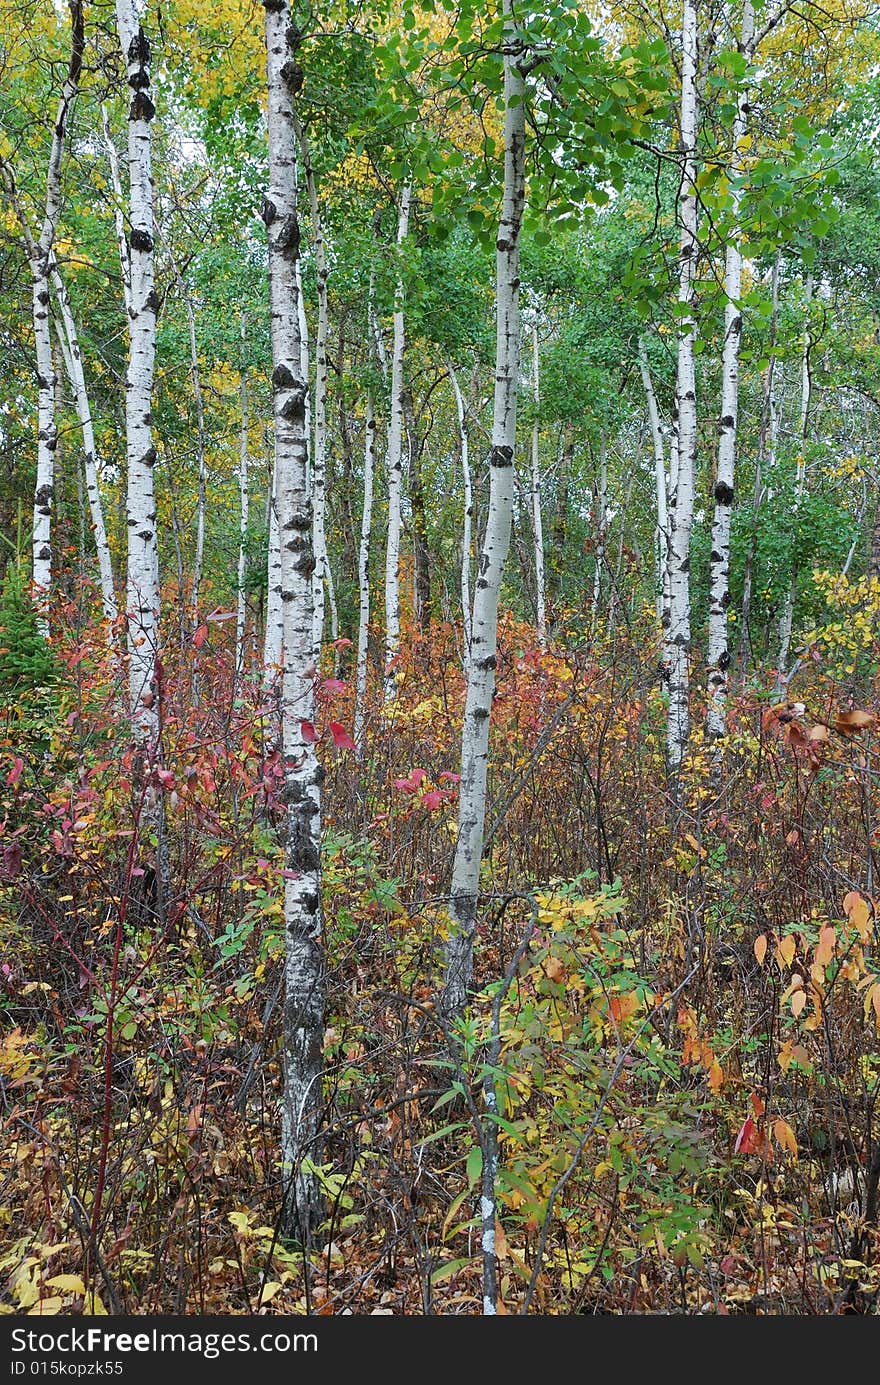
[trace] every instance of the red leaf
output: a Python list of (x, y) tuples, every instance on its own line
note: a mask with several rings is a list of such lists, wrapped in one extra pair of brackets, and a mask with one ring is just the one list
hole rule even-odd
[(303, 741), (307, 744), (314, 744), (318, 738), (316, 730), (314, 726), (310, 721), (303, 719), (301, 722), (301, 733)]
[(337, 749), (345, 749), (356, 750), (356, 746), (349, 734), (341, 724), (336, 722), (331, 721), (329, 724), (329, 729), (333, 738), (334, 744)]
[(429, 810), (435, 810), (440, 807), (444, 797), (440, 791), (435, 790), (424, 793), (422, 800), (423, 806)]
[(196, 629), (193, 639), (194, 647), (201, 648), (204, 644), (207, 638), (208, 632), (208, 628), (206, 624), (202, 624)]
[(741, 1127), (734, 1145), (734, 1153), (751, 1154), (761, 1154), (764, 1148), (764, 1137), (750, 1116), (748, 1117)]
[(344, 637), (340, 637), (332, 642), (332, 648), (341, 649), (350, 646), (352, 643), (351, 639)]
[(338, 679), (331, 679), (323, 680), (321, 687), (321, 691), (328, 693), (340, 693), (344, 691), (346, 686), (345, 682)]
[(10, 770), (6, 780), (7, 786), (12, 786), (16, 784), (21, 776), (24, 766), (23, 760), (20, 756), (16, 756), (14, 762), (12, 769)]

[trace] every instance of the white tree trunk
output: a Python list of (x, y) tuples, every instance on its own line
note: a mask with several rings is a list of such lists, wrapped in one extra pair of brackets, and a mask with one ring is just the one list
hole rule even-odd
[(682, 28), (682, 81), (680, 127), (682, 173), (679, 201), (680, 240), (678, 301), (684, 311), (679, 324), (675, 410), (675, 476), (671, 502), (671, 526), (669, 567), (670, 597), (665, 656), (668, 673), (669, 699), (667, 731), (667, 764), (673, 787), (676, 792), (678, 776), (688, 745), (690, 730), (689, 691), (689, 658), (691, 643), (691, 608), (689, 574), (691, 533), (693, 522), (697, 427), (695, 364), (695, 276), (698, 251), (698, 209), (696, 183), (697, 83), (698, 38), (696, 0), (684, 0)]
[(268, 501), (267, 598), (264, 639), (264, 658), (265, 678), (267, 685), (272, 683), (274, 676), (282, 662), (282, 592), (280, 531), (278, 522), (276, 466), (272, 464)]
[(466, 669), (469, 660), (472, 634), (471, 587), (471, 563), (473, 506), (472, 483), (469, 455), (469, 443), (466, 412), (463, 397), (454, 367), (450, 363), (448, 367), (456, 402), (463, 487), (462, 554), (460, 583), (463, 620), (464, 650), (464, 664)]
[(595, 563), (592, 602), (591, 631), (594, 635), (598, 618), (601, 592), (602, 573), (607, 561), (608, 501), (608, 480), (607, 449), (604, 442), (601, 446), (600, 461), (600, 468), (596, 496), (596, 516)]
[(247, 572), (247, 535), (249, 519), (249, 412), (247, 382), (247, 373), (244, 356), (246, 325), (243, 315), (241, 328), (242, 342), (242, 361), (240, 379), (241, 427), (239, 471), (240, 510), (238, 567), (237, 574), (237, 606), (235, 660), (236, 675), (240, 677), (244, 673), (246, 622), (246, 601), (245, 584)]
[(71, 27), (71, 51), (54, 122), (47, 169), (45, 203), (39, 235), (35, 238), (19, 201), (11, 168), (3, 163), (3, 181), (16, 209), (25, 240), (31, 277), (32, 309), (38, 392), (37, 462), (32, 531), (32, 594), (37, 613), (37, 628), (44, 638), (50, 634), (46, 606), (52, 583), (52, 530), (57, 424), (55, 414), (56, 377), (51, 337), (49, 284), (53, 249), (61, 203), (61, 166), (68, 123), (77, 94), (82, 66), (84, 41), (82, 0), (73, 0), (70, 5)]
[[(726, 733), (726, 714), (730, 661), (728, 614), (730, 599), (730, 541), (735, 482), (739, 388), (739, 360), (742, 331), (742, 254), (741, 231), (737, 223), (742, 199), (743, 144), (747, 134), (749, 107), (748, 88), (740, 90), (733, 126), (730, 169), (731, 197), (731, 228), (725, 254), (725, 303), (721, 411), (711, 544), (709, 618), (707, 652), (707, 695), (706, 737), (710, 743), (722, 739)], [(744, 0), (740, 52), (751, 65), (754, 42), (754, 14), (751, 0)], [(712, 781), (717, 784), (721, 770), (721, 760), (717, 754), (712, 759)]]
[(118, 616), (111, 556), (107, 536), (100, 490), (100, 469), (90, 405), (77, 332), (69, 297), (58, 267), (53, 257), (51, 275), (61, 321), (61, 331), (58, 335), (66, 368), (74, 393), (78, 418), (82, 432), (86, 491), (92, 531), (96, 548), (103, 614), (110, 646), (114, 645), (114, 628)]
[(312, 248), (316, 268), (318, 309), (315, 348), (314, 442), (311, 456), (311, 479), (314, 510), (314, 548), (316, 564), (315, 573), (313, 656), (317, 665), (320, 657), (325, 615), (325, 595), (331, 610), (331, 631), (334, 639), (338, 637), (338, 620), (326, 541), (326, 484), (328, 375), (327, 350), (329, 319), (328, 290), (329, 269), (325, 234), (308, 136), (304, 128), (295, 116), (295, 123), (302, 156), (303, 171), (309, 204)]
[(539, 414), (540, 400), (539, 345), (537, 324), (533, 324), (532, 331), (533, 393), (535, 414), (532, 431), (530, 503), (535, 551), (536, 611), (538, 642), (542, 651), (546, 649), (546, 612), (545, 561), (541, 493), (540, 460), (540, 431)]
[(151, 167), (151, 122), (156, 110), (149, 95), (151, 51), (149, 42), (138, 20), (133, 0), (116, 0), (117, 27), (132, 96), (128, 118), (129, 215), (128, 258), (130, 267), (129, 358), (125, 387), (128, 557), (127, 580), (127, 623), (129, 666), (129, 694), (135, 738), (148, 747), (156, 742), (159, 725), (159, 703), (153, 683), (159, 647), (159, 569), (154, 478), (156, 451), (152, 440), (151, 413), (158, 300), (154, 287), (154, 224)]
[(449, 902), (450, 932), (446, 947), (446, 966), (442, 1008), (447, 1015), (458, 1015), (465, 1007), (473, 973), (473, 947), (485, 821), (490, 717), (495, 684), (498, 611), (501, 582), (510, 542), (514, 488), (514, 466), (519, 358), (519, 243), (523, 209), (525, 174), (525, 84), (518, 65), (523, 49), (512, 18), (511, 0), (503, 0), (504, 30), (504, 175), (502, 208), (496, 243), (496, 364), (488, 513), (474, 600), (472, 635), (462, 735), (460, 791), (457, 834)]
[(364, 456), (363, 501), (358, 562), (359, 610), (356, 668), (356, 680), (353, 736), (358, 760), (363, 758), (366, 696), (368, 665), (368, 642), (370, 611), (369, 559), (370, 552), (376, 451), (376, 422), (371, 393), (368, 392), (366, 400)]
[(308, 1161), (317, 1159), (322, 1107), (322, 1050), (324, 999), (324, 974), (320, 886), (320, 847), (321, 843), (320, 772), (312, 736), (303, 734), (303, 721), (311, 723), (314, 715), (314, 672), (312, 638), (314, 590), (313, 514), (308, 484), (307, 379), (303, 372), (297, 274), (300, 239), (296, 202), (296, 140), (292, 101), (303, 80), (297, 57), (302, 34), (292, 23), (288, 0), (264, 0), (268, 84), (269, 186), (262, 208), (268, 236), (273, 370), (272, 374), (277, 518), (281, 541), (281, 588), (283, 615), (282, 737), (286, 810), (285, 839), (284, 920), (285, 941), (283, 1035), (282, 1175), (284, 1202), (281, 1223), (283, 1233), (308, 1246), (322, 1214), (319, 1187)]
[(655, 485), (656, 525), (655, 552), (657, 568), (656, 573), (656, 605), (658, 621), (662, 624), (664, 617), (668, 613), (669, 593), (668, 570), (669, 527), (667, 501), (667, 484), (665, 450), (655, 391), (648, 363), (644, 340), (640, 338), (638, 353), (639, 368), (646, 398), (654, 459)]
[[(404, 358), (405, 352), (404, 285), (402, 269), (399, 268), (395, 296), (391, 374), (391, 394), (388, 436), (387, 482), (388, 523), (385, 572), (385, 648), (384, 701), (389, 702), (395, 698), (397, 683), (397, 670), (392, 665), (400, 650), (400, 623), (401, 615), (399, 567), (400, 559), (402, 471), (404, 423)], [(399, 257), (408, 232), (412, 186), (408, 184), (402, 189), (398, 211), (397, 250)]]
[(103, 135), (107, 152), (114, 198), (113, 202), (114, 222), (121, 272), (124, 303), (127, 315), (131, 312), (131, 270), (128, 241), (125, 227), (124, 200), (118, 154), (111, 135), (106, 107), (102, 103), (101, 110)]
[[(794, 516), (797, 523), (803, 499), (806, 474), (806, 462), (804, 448), (807, 433), (811, 395), (811, 381), (810, 358), (811, 339), (808, 324), (804, 331), (801, 365), (801, 396), (799, 430), (800, 448), (798, 453), (795, 489)], [(793, 565), (790, 583), (780, 616), (779, 625), (779, 651), (777, 659), (777, 672), (774, 695), (778, 701), (786, 697), (789, 679), (788, 666), (798, 579), (798, 570), (796, 560)], [(805, 312), (809, 311), (814, 285), (813, 274), (808, 274), (805, 284)]]
[(198, 354), (195, 315), (190, 295), (181, 277), (180, 283), (185, 303), (188, 322), (193, 390), (196, 407), (198, 476), (196, 530), (196, 545), (193, 572), (191, 598), (191, 609), (193, 625), (198, 626), (200, 592), (204, 559), (206, 506), (207, 502), (207, 476), (204, 410)]

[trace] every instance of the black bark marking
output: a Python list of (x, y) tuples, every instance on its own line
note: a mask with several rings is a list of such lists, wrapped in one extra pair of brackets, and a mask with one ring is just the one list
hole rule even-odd
[(153, 238), (148, 232), (138, 229), (133, 229), (130, 234), (129, 240), (131, 249), (138, 252), (147, 253), (152, 252), (153, 248)]
[(499, 468), (504, 468), (512, 466), (513, 462), (513, 448), (508, 445), (493, 446), (490, 456), (490, 465)]
[(723, 506), (729, 506), (733, 503), (734, 497), (734, 493), (733, 488), (724, 481), (720, 480), (716, 484), (714, 490), (714, 496), (717, 503)]

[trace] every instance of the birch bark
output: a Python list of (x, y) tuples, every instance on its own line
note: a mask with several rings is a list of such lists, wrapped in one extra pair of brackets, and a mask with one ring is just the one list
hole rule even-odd
[(674, 793), (677, 797), (678, 776), (687, 748), (690, 731), (689, 688), (689, 655), (691, 646), (690, 545), (693, 521), (697, 428), (695, 364), (695, 278), (698, 250), (698, 213), (696, 183), (697, 84), (698, 41), (696, 0), (684, 0), (682, 26), (682, 83), (680, 117), (681, 184), (678, 201), (680, 226), (678, 299), (682, 314), (679, 327), (675, 407), (675, 473), (671, 504), (671, 525), (669, 567), (670, 596), (665, 655), (669, 690), (667, 733), (667, 766)]
[[(404, 420), (403, 376), (405, 349), (404, 291), (402, 271), (399, 267), (395, 295), (395, 307), (393, 319), (393, 343), (391, 367), (391, 395), (387, 466), (388, 524), (385, 573), (385, 649), (384, 700), (389, 703), (395, 698), (398, 673), (393, 665), (400, 648), (400, 620), (401, 616), (399, 567), (400, 561), (401, 506)], [(408, 183), (402, 190), (398, 212), (397, 251), (400, 257), (408, 233), (411, 199), (411, 187)]]
[(466, 668), (468, 663), (472, 636), (471, 623), (471, 559), (473, 504), (467, 417), (460, 385), (454, 368), (450, 362), (448, 367), (455, 398), (458, 426), (460, 463), (462, 472), (463, 495), (462, 544), (461, 577), (460, 582), (465, 656), (464, 663)]
[(237, 677), (244, 673), (245, 652), (246, 614), (247, 538), (250, 496), (249, 483), (249, 408), (245, 354), (246, 322), (242, 315), (241, 331), (242, 345), (242, 359), (240, 375), (240, 396), (241, 424), (239, 470), (240, 513), (238, 566), (237, 571), (237, 597), (235, 666)]
[(525, 189), (525, 85), (519, 64), (524, 47), (514, 24), (511, 0), (503, 0), (504, 38), (504, 172), (502, 208), (496, 243), (496, 363), (488, 512), (474, 599), (471, 646), (462, 736), (458, 826), (449, 901), (450, 933), (446, 947), (445, 984), (440, 1006), (449, 1017), (460, 1013), (465, 1007), (473, 973), (473, 946), (485, 823), (489, 726), (495, 684), (498, 608), (502, 576), (510, 542), (514, 488), (517, 395), (519, 371), (519, 245)]
[(658, 621), (662, 624), (668, 612), (669, 593), (668, 572), (669, 525), (668, 520), (666, 466), (665, 451), (655, 390), (649, 368), (644, 340), (640, 338), (638, 353), (639, 367), (646, 399), (654, 459), (655, 484), (656, 524), (655, 552), (657, 565), (656, 596)]
[(156, 743), (159, 727), (159, 699), (153, 685), (159, 648), (159, 570), (154, 475), (157, 454), (152, 439), (151, 412), (158, 300), (154, 286), (154, 226), (151, 166), (151, 123), (156, 111), (149, 94), (151, 79), (151, 47), (130, 0), (116, 0), (117, 27), (131, 91), (128, 125), (129, 211), (128, 260), (130, 272), (129, 331), (129, 359), (125, 385), (128, 559), (127, 574), (127, 625), (129, 668), (129, 695), (135, 738), (147, 747)]
[(118, 615), (111, 555), (107, 537), (100, 487), (100, 469), (90, 405), (76, 325), (67, 290), (53, 256), (51, 268), (51, 276), (61, 321), (61, 331), (58, 335), (66, 368), (74, 393), (77, 413), (82, 434), (86, 491), (91, 526), (96, 548), (103, 615), (110, 644), (114, 645), (114, 628)]
[[(68, 124), (77, 95), (82, 67), (84, 46), (84, 26), (82, 0), (70, 0), (71, 50), (61, 94), (56, 111), (47, 168), (45, 203), (39, 234), (35, 239), (22, 208), (16, 206), (27, 249), (31, 277), (32, 309), (38, 392), (37, 466), (33, 508), (32, 541), (32, 590), (40, 635), (48, 638), (49, 628), (45, 605), (52, 583), (52, 533), (55, 456), (58, 440), (55, 407), (56, 376), (51, 337), (49, 285), (53, 248), (61, 205), (61, 169)], [(15, 187), (11, 172), (4, 164), (4, 183), (15, 200)]]
[[(724, 737), (727, 727), (726, 713), (730, 662), (728, 611), (730, 600), (730, 541), (735, 482), (739, 393), (739, 360), (742, 331), (742, 239), (738, 219), (742, 198), (743, 151), (749, 124), (749, 93), (746, 87), (739, 92), (733, 125), (730, 167), (731, 201), (731, 230), (725, 253), (725, 297), (721, 413), (711, 541), (709, 621), (707, 651), (707, 694), (706, 738), (710, 744)], [(754, 54), (754, 13), (751, 0), (744, 0), (740, 50), (748, 66)], [(720, 753), (712, 753), (711, 780), (716, 785), (721, 772)]]
[(376, 454), (376, 422), (371, 392), (368, 391), (366, 400), (364, 454), (363, 501), (358, 559), (359, 616), (356, 667), (356, 680), (353, 737), (358, 761), (363, 758), (366, 693), (368, 665), (368, 642), (370, 611), (369, 561), (372, 526), (373, 496)]
[(546, 649), (546, 611), (545, 566), (540, 467), (540, 421), (539, 416), (540, 398), (539, 351), (538, 327), (534, 323), (531, 332), (532, 343), (533, 395), (535, 410), (532, 432), (530, 501), (535, 552), (536, 610), (538, 643), (542, 651)]
[(307, 1246), (312, 1242), (323, 1210), (315, 1173), (322, 1111), (322, 1040), (325, 991), (320, 890), (321, 774), (312, 738), (303, 735), (303, 723), (313, 721), (314, 677), (312, 635), (314, 593), (313, 510), (308, 487), (307, 378), (303, 373), (297, 270), (300, 243), (296, 180), (297, 143), (292, 102), (303, 81), (298, 55), (303, 33), (293, 24), (288, 0), (264, 0), (268, 93), (269, 186), (262, 206), (268, 237), (275, 438), (275, 501), (281, 548), (281, 587), (283, 632), (282, 741), (286, 811), (284, 901), (285, 944), (283, 1029), (282, 1180), (284, 1196), (281, 1232)]

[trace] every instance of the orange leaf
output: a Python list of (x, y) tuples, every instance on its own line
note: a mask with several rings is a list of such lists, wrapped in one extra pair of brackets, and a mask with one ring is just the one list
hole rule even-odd
[(720, 1090), (724, 1080), (724, 1074), (723, 1069), (719, 1061), (715, 1057), (709, 1069), (708, 1080), (708, 1084), (711, 1090), (716, 1093)]
[(805, 1007), (807, 998), (806, 993), (802, 990), (796, 990), (791, 997), (791, 1006), (793, 1014), (796, 1018), (800, 1015)]
[(777, 953), (784, 965), (790, 967), (794, 960), (796, 949), (795, 939), (790, 935), (780, 940), (777, 949)]
[(833, 926), (826, 926), (821, 929), (817, 946), (815, 950), (814, 959), (816, 965), (823, 968), (827, 966), (833, 955), (836, 944), (836, 934)]
[(791, 1127), (783, 1118), (779, 1117), (775, 1120), (773, 1128), (775, 1139), (780, 1146), (797, 1158), (798, 1150), (796, 1138)]
[(850, 923), (858, 932), (862, 942), (869, 942), (871, 930), (870, 924), (871, 908), (867, 901), (856, 891), (849, 891), (843, 901), (843, 908), (848, 917)]
[(876, 720), (876, 716), (872, 713), (862, 710), (855, 709), (850, 711), (838, 713), (836, 720), (836, 728), (840, 734), (850, 736), (858, 734), (862, 730), (872, 727)]
[(754, 946), (754, 954), (759, 965), (763, 965), (766, 956), (768, 945), (768, 940), (766, 934), (762, 934), (755, 939)]

